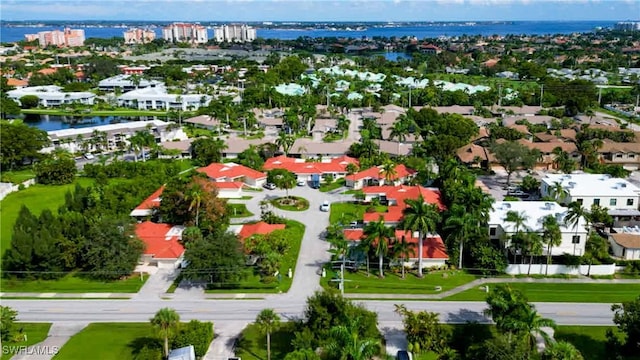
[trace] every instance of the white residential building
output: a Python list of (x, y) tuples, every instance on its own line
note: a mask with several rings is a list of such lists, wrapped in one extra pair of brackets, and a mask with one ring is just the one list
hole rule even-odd
[(97, 150), (96, 145), (92, 144), (90, 140), (98, 133), (106, 133), (106, 147), (100, 150), (107, 151), (123, 148), (127, 148), (129, 145), (128, 139), (138, 131), (148, 131), (153, 134), (157, 143), (178, 140), (186, 140), (188, 136), (177, 126), (168, 126), (173, 123), (157, 120), (151, 120), (149, 121), (137, 121), (97, 126), (93, 127), (73, 128), (51, 131), (47, 132), (51, 141), (51, 147), (43, 149), (42, 152), (49, 152), (56, 148), (63, 148), (67, 149), (71, 152), (81, 152)]
[(170, 94), (164, 86), (154, 86), (130, 91), (118, 97), (118, 102), (119, 106), (135, 108), (142, 110), (171, 110), (171, 109), (184, 111), (191, 110), (195, 110), (203, 106), (207, 106), (212, 99), (211, 95), (201, 94)]
[[(564, 223), (568, 210), (567, 208), (553, 202), (535, 201), (507, 201), (494, 203), (493, 208), (490, 214), (489, 225), (489, 232), (491, 240), (504, 240), (506, 246), (509, 246), (509, 237), (515, 233), (515, 227), (514, 223), (505, 221), (507, 214), (511, 211), (515, 212), (525, 217), (524, 228), (534, 232), (541, 233), (543, 229), (542, 225), (544, 217), (549, 215), (553, 216), (557, 219), (560, 226), (562, 240), (561, 245), (552, 248), (551, 254), (555, 256), (566, 253), (580, 256), (584, 254), (587, 235), (586, 223), (581, 217), (576, 227)], [(544, 253), (546, 256), (546, 247), (544, 247)]]
[(162, 30), (163, 39), (169, 42), (185, 42), (199, 44), (207, 43), (208, 37), (207, 29), (203, 26), (199, 24), (183, 23), (175, 23), (165, 27)]
[(568, 204), (572, 202), (577, 202), (583, 205), (586, 209), (590, 209), (593, 203), (609, 210), (609, 214), (615, 216), (617, 210), (627, 213), (632, 210), (637, 212), (640, 199), (640, 189), (625, 179), (618, 178), (614, 178), (606, 174), (549, 174), (541, 179), (541, 187), (540, 191), (542, 196), (554, 196), (553, 189), (556, 183), (560, 183), (566, 194), (564, 197), (560, 197), (559, 201), (564, 204)]
[(256, 38), (256, 29), (252, 27), (245, 24), (227, 24), (229, 25), (224, 25), (214, 28), (214, 37), (217, 42), (253, 42)]
[(115, 91), (115, 89), (119, 89), (125, 92), (143, 88), (159, 86), (164, 86), (163, 82), (155, 80), (150, 80), (140, 77), (136, 79), (136, 78), (131, 75), (127, 74), (120, 74), (100, 81), (98, 84), (99, 89), (102, 91)]
[(40, 86), (26, 87), (14, 90), (8, 91), (7, 96), (20, 104), (20, 99), (24, 96), (36, 96), (39, 100), (39, 105), (46, 107), (59, 106), (66, 104), (78, 103), (83, 104), (90, 105), (94, 104), (95, 94), (88, 92), (61, 92), (62, 88), (60, 86), (50, 85), (45, 86)]
[(621, 228), (616, 228), (613, 232), (609, 234), (609, 242), (613, 251), (614, 256), (618, 257), (625, 260), (640, 260), (640, 226), (631, 227), (625, 226)]

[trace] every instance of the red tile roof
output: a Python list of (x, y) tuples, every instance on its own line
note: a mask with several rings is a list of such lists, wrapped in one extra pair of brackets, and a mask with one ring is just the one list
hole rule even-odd
[(238, 235), (241, 240), (243, 240), (253, 235), (257, 234), (261, 234), (265, 235), (270, 233), (276, 230), (281, 230), (285, 229), (286, 225), (284, 224), (269, 224), (265, 222), (261, 221), (253, 224), (247, 224), (243, 225)]
[(342, 156), (332, 159), (328, 162), (307, 162), (303, 159), (292, 158), (283, 155), (267, 159), (263, 167), (265, 171), (276, 169), (285, 169), (296, 174), (312, 174), (335, 173), (345, 173), (347, 165), (352, 163), (358, 165), (357, 159), (346, 156)]
[(214, 184), (217, 188), (222, 189), (235, 189), (235, 190), (243, 188), (245, 184), (241, 182), (214, 182)]
[(420, 186), (412, 186), (400, 185), (398, 186), (373, 186), (365, 187), (361, 190), (366, 194), (377, 194), (386, 195), (386, 198), (390, 200), (392, 199), (396, 200), (398, 206), (403, 208), (406, 207), (405, 200), (408, 199), (418, 199), (421, 194), (426, 203), (437, 204), (440, 210), (444, 210), (445, 208), (441, 196), (440, 191), (436, 189), (431, 189)]
[[(440, 236), (428, 236), (423, 241), (423, 259), (449, 259), (446, 248)], [(401, 239), (404, 235), (406, 241), (415, 245), (410, 256), (411, 259), (418, 259), (418, 239), (412, 235), (410, 231), (400, 230), (395, 230), (395, 239)], [(346, 239), (352, 241), (359, 241), (364, 237), (364, 233), (363, 229), (348, 229), (343, 231)]]
[(254, 179), (261, 179), (266, 178), (266, 174), (262, 172), (249, 168), (245, 166), (233, 163), (213, 163), (205, 167), (200, 168), (196, 171), (204, 173), (209, 177), (218, 181), (231, 181), (243, 177)]
[(160, 259), (177, 259), (184, 253), (184, 249), (183, 245), (179, 243), (181, 233), (179, 228), (172, 231), (173, 226), (169, 224), (159, 224), (148, 221), (146, 221), (136, 225), (135, 233), (145, 243), (146, 247), (144, 254), (153, 256), (153, 258)]
[[(382, 166), (378, 166), (367, 169), (351, 175), (346, 176), (346, 180), (355, 181), (366, 179), (384, 179), (385, 177), (382, 172)], [(416, 171), (407, 168), (402, 164), (398, 164), (395, 168), (395, 175), (391, 177), (391, 180), (403, 179), (410, 175), (416, 174)]]
[(21, 86), (24, 87), (28, 86), (28, 82), (27, 80), (12, 78), (8, 78), (7, 80), (7, 84), (8, 86), (19, 87)]
[(137, 210), (148, 210), (160, 206), (161, 199), (161, 195), (165, 187), (163, 185), (142, 202), (142, 203), (135, 208)]

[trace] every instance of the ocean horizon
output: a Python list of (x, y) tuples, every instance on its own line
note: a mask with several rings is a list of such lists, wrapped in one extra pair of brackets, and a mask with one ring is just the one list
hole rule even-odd
[[(355, 27), (351, 29), (332, 28), (330, 24), (352, 24), (345, 22), (317, 22), (313, 23), (303, 22), (296, 23), (296, 27), (322, 23), (323, 28), (277, 28), (261, 27), (261, 23), (249, 23), (256, 27), (258, 37), (268, 39), (293, 40), (302, 37), (322, 38), (327, 37), (340, 37), (351, 38), (396, 37), (413, 36), (419, 39), (444, 37), (453, 37), (465, 35), (499, 36), (512, 35), (563, 35), (575, 33), (587, 33), (603, 28), (612, 28), (616, 21), (501, 21), (491, 22), (483, 21), (477, 22), (470, 21), (466, 22), (431, 22), (388, 24), (377, 22), (353, 22), (362, 28)], [(0, 42), (8, 43), (23, 40), (25, 35), (42, 31), (59, 30), (68, 25), (74, 28), (84, 29), (86, 38), (103, 38), (122, 37), (129, 24), (133, 26), (157, 26), (153, 29), (158, 39), (162, 37), (162, 27), (156, 24), (165, 24), (169, 22), (145, 22), (137, 21), (115, 22), (86, 22), (82, 25), (78, 22), (55, 22), (61, 25), (48, 25), (36, 26), (31, 24), (48, 24), (54, 22), (38, 21), (30, 22), (3, 22), (0, 28)], [(209, 38), (213, 38), (213, 26), (204, 25), (208, 27)]]

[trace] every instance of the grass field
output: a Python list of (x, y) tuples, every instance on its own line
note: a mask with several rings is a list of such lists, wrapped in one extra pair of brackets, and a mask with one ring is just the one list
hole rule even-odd
[(93, 183), (93, 179), (83, 178), (78, 178), (76, 182), (72, 184), (58, 186), (46, 185), (35, 185), (23, 190), (9, 194), (0, 203), (0, 256), (4, 254), (5, 250), (10, 247), (11, 238), (14, 224), (16, 220), (20, 209), (23, 204), (32, 212), (38, 216), (44, 209), (49, 209), (55, 212), (64, 202), (66, 192), (72, 190), (77, 183), (83, 186), (88, 186)]
[[(340, 222), (347, 225), (350, 221), (362, 220), (364, 214), (369, 205), (365, 205), (346, 203), (332, 203), (330, 210), (330, 223)], [(385, 206), (376, 206), (376, 211), (381, 212), (385, 212), (388, 208)]]
[[(235, 353), (236, 357), (246, 360), (267, 360), (266, 341), (266, 336), (259, 330), (258, 326), (254, 324), (249, 324), (243, 331), (238, 340)], [(291, 341), (294, 337), (295, 327), (295, 323), (292, 322), (288, 323), (282, 323), (278, 330), (271, 334), (271, 359), (283, 359), (288, 353), (293, 351)]]
[[(236, 288), (224, 289), (206, 290), (207, 293), (268, 293), (287, 292), (291, 286), (292, 279), (287, 276), (289, 267), (295, 272), (296, 265), (300, 249), (303, 236), (304, 236), (305, 226), (301, 223), (291, 220), (286, 220), (287, 229), (292, 229), (293, 233), (292, 237), (290, 238), (291, 246), (289, 250), (283, 257), (280, 266), (281, 282), (276, 281), (272, 283), (266, 284), (262, 282), (259, 275), (253, 274), (240, 283), (240, 286)], [(173, 286), (171, 290), (176, 290)]]
[[(366, 276), (366, 272), (362, 271), (355, 273), (349, 271), (345, 272), (345, 293), (395, 294), (435, 294), (452, 289), (476, 279), (476, 276), (465, 273), (461, 271), (435, 271), (426, 273), (422, 279), (418, 278), (414, 273), (405, 273), (405, 279), (401, 279), (401, 274), (385, 271), (385, 278), (379, 278), (377, 275), (377, 263), (370, 263), (371, 269), (371, 273), (369, 277)], [(336, 287), (335, 282), (330, 282), (330, 280), (338, 276), (340, 273), (331, 271), (327, 273), (327, 277), (321, 279), (321, 284), (325, 287), (331, 286)], [(436, 286), (440, 286), (442, 291), (436, 291)]]
[(86, 359), (89, 353), (91, 359), (112, 360), (133, 360), (135, 351), (143, 346), (143, 344), (153, 340), (157, 334), (157, 330), (153, 329), (149, 323), (92, 323), (80, 332), (72, 337), (61, 349), (58, 355), (53, 358), (56, 360), (67, 360)]
[[(573, 283), (509, 283), (512, 288), (523, 291), (530, 302), (577, 302), (600, 303), (612, 303), (633, 300), (640, 294), (640, 284), (595, 284)], [(475, 288), (448, 297), (443, 300), (450, 301), (484, 301), (487, 293)], [(490, 287), (494, 287), (499, 284), (489, 284)]]
[(598, 360), (606, 358), (605, 346), (606, 340), (606, 333), (607, 329), (614, 329), (617, 327), (597, 326), (558, 326), (555, 332), (554, 338), (557, 340), (563, 340), (572, 343), (582, 354), (585, 360)]
[(249, 217), (255, 214), (253, 214), (253, 213), (248, 210), (245, 204), (240, 204), (230, 203), (229, 205), (228, 203), (229, 211), (229, 216), (232, 218), (238, 218)]
[(319, 191), (322, 192), (328, 192), (339, 188), (345, 186), (345, 182), (346, 182), (344, 178), (341, 178), (329, 184), (323, 183), (320, 186)]
[(6, 350), (10, 350), (12, 346), (30, 346), (40, 342), (46, 339), (52, 323), (15, 323), (14, 328), (16, 330), (22, 329), (22, 333), (27, 334), (27, 341), (16, 342), (12, 341), (2, 342), (3, 350), (0, 354), (0, 360), (7, 360), (13, 357), (13, 354), (5, 353), (10, 351), (4, 351)]
[(0, 175), (0, 182), (9, 182), (15, 184), (19, 184), (27, 180), (35, 178), (35, 175), (32, 169), (23, 169), (25, 170), (7, 171), (3, 171)]
[(134, 274), (127, 279), (109, 282), (88, 279), (71, 274), (57, 280), (20, 280), (0, 278), (0, 288), (4, 293), (19, 292), (48, 293), (137, 293), (149, 276), (144, 274), (142, 280), (138, 274)]

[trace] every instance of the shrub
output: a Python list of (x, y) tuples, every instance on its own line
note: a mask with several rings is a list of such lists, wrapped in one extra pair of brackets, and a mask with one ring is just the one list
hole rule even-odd
[(25, 189), (25, 185), (21, 183), (18, 185), (18, 191), (21, 191)]
[(135, 360), (162, 360), (163, 358), (162, 350), (161, 349), (156, 347), (152, 347), (145, 345), (138, 353), (135, 357)]
[(376, 211), (376, 207), (374, 206), (371, 206), (367, 207), (365, 211), (368, 213), (375, 213)]
[(195, 320), (193, 320), (188, 323), (181, 326), (179, 331), (173, 340), (172, 343), (173, 348), (179, 348), (191, 345), (193, 345), (197, 357), (201, 357), (205, 355), (214, 336), (213, 323), (209, 322), (202, 322)]

